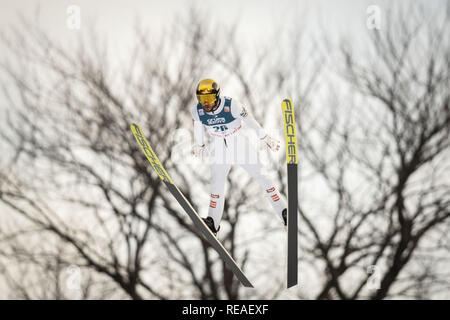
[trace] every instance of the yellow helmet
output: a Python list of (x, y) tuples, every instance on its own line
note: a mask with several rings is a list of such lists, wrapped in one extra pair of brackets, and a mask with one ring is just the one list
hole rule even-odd
[(211, 79), (204, 79), (199, 82), (196, 92), (198, 102), (203, 105), (205, 103), (210, 103), (215, 105), (216, 107), (219, 100), (219, 98), (220, 88), (218, 84), (218, 83)]

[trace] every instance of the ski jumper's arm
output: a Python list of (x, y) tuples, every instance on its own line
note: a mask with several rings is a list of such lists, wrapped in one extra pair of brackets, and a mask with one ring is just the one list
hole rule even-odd
[(204, 130), (203, 125), (199, 118), (197, 111), (197, 107), (193, 108), (192, 108), (191, 112), (194, 123), (194, 143), (199, 146), (204, 146)]
[(245, 123), (245, 124), (253, 130), (254, 130), (258, 137), (258, 138), (262, 139), (267, 135), (265, 131), (260, 125), (241, 103), (233, 99), (232, 112), (233, 117), (237, 118), (241, 118)]

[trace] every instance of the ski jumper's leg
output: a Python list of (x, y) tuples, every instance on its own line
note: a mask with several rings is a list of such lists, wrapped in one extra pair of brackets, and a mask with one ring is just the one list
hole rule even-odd
[[(258, 159), (257, 153), (250, 144), (246, 141), (242, 141), (239, 148), (235, 148), (238, 153), (244, 152), (248, 154), (242, 158), (248, 159), (245, 161), (240, 161), (239, 165), (245, 169), (253, 178), (257, 180), (265, 195), (275, 211), (283, 222), (282, 213), (283, 209), (287, 208), (287, 205), (284, 199), (279, 192), (275, 185), (266, 174), (263, 173), (264, 168), (263, 168)], [(240, 140), (246, 140), (248, 139), (242, 138), (237, 139)]]
[(284, 221), (282, 217), (282, 213), (283, 209), (287, 208), (287, 205), (285, 201), (274, 184), (266, 175), (261, 172), (262, 168), (260, 164), (240, 164), (253, 178), (257, 180), (263, 191), (268, 200), (282, 221)]
[(208, 216), (213, 218), (216, 229), (218, 228), (223, 215), (224, 201), (225, 194), (224, 193), (226, 179), (232, 165), (226, 163), (220, 164), (214, 164), (214, 162), (211, 166), (211, 179), (210, 192), (211, 190), (210, 198), (210, 202)]
[(231, 167), (231, 163), (227, 161), (227, 152), (228, 154), (227, 146), (223, 138), (213, 138), (211, 142), (212, 152), (210, 159), (211, 163), (210, 198), (208, 216), (213, 217), (215, 228), (218, 229), (220, 223), (223, 215), (225, 196), (224, 192), (226, 180)]

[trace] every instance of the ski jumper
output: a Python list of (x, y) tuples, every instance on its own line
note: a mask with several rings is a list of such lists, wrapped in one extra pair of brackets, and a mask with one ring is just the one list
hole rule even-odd
[(287, 207), (285, 201), (281, 196), (276, 187), (262, 171), (262, 167), (257, 156), (257, 152), (250, 143), (248, 139), (242, 132), (242, 121), (256, 132), (260, 139), (265, 137), (266, 133), (256, 121), (237, 100), (227, 97), (222, 96), (218, 108), (212, 112), (206, 112), (200, 103), (192, 107), (192, 115), (194, 122), (194, 139), (196, 144), (200, 146), (205, 144), (204, 128), (205, 126), (211, 138), (210, 153), (211, 170), (210, 193), (210, 202), (208, 216), (212, 217), (216, 228), (218, 227), (222, 218), (224, 205), (224, 191), (226, 179), (232, 165), (237, 164), (247, 171), (252, 177), (256, 179), (270, 203), (282, 221), (282, 211)]

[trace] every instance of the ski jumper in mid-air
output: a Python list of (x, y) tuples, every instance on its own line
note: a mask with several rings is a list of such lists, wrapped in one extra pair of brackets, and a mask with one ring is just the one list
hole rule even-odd
[(205, 126), (211, 138), (210, 149), (211, 174), (210, 189), (210, 201), (208, 217), (202, 219), (216, 236), (219, 229), (219, 225), (222, 218), (224, 206), (224, 192), (226, 179), (232, 165), (237, 164), (244, 168), (251, 176), (257, 180), (267, 198), (286, 227), (287, 208), (286, 203), (271, 180), (262, 171), (262, 167), (257, 156), (257, 152), (250, 144), (246, 136), (242, 134), (242, 122), (255, 131), (259, 139), (263, 140), (271, 150), (278, 151), (280, 146), (279, 141), (267, 135), (265, 131), (237, 100), (227, 97), (220, 96), (220, 87), (213, 79), (205, 79), (199, 82), (196, 92), (198, 104), (192, 107), (192, 115), (194, 122), (194, 144), (192, 152), (196, 157), (200, 157), (206, 149), (205, 143), (204, 128)]

